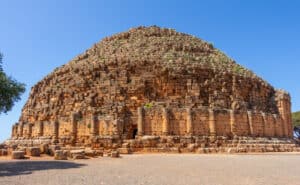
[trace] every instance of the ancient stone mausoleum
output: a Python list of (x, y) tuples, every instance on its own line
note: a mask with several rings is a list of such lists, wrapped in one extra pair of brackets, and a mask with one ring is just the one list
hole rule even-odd
[(159, 147), (165, 143), (185, 143), (183, 139), (193, 143), (209, 140), (211, 144), (220, 139), (224, 141), (236, 138), (270, 138), (285, 139), (292, 138), (291, 108), (290, 95), (282, 90), (275, 90), (272, 86), (249, 70), (241, 66), (210, 44), (190, 35), (177, 32), (171, 29), (164, 29), (154, 26), (133, 28), (126, 32), (120, 33), (104, 39), (68, 63), (56, 69), (33, 87), (29, 98), (23, 109), (19, 122), (12, 127), (12, 141), (25, 141), (38, 142), (45, 141), (67, 145), (103, 147), (121, 146), (125, 143), (130, 143), (137, 148), (143, 148), (153, 144), (137, 142), (146, 138), (159, 140), (154, 146)]

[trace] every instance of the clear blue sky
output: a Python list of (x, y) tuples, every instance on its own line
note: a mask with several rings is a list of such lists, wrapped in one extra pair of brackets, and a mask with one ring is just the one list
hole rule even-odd
[(178, 31), (191, 34), (210, 42), (241, 64), (249, 68), (268, 81), (276, 88), (284, 88), (292, 94), (293, 111), (300, 110), (300, 82), (299, 78), (300, 66), (300, 1), (292, 0), (254, 0), (250, 1), (238, 0), (209, 0), (204, 1), (198, 0), (184, 0), (180, 1), (172, 0), (121, 0), (117, 1), (109, 0), (104, 1), (98, 0), (42, 0), (18, 0), (0, 0), (0, 50), (4, 55), (4, 68), (7, 73), (27, 85), (27, 90), (21, 101), (17, 103), (10, 113), (0, 115), (0, 142), (10, 136), (11, 125), (18, 120), (21, 110), (27, 99), (31, 87), (55, 68), (67, 62), (75, 56), (81, 53), (106, 36), (141, 25), (156, 25), (169, 28), (173, 28)]

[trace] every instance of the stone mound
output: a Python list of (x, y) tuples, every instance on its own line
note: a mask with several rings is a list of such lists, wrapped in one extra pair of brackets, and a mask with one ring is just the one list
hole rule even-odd
[[(195, 151), (195, 148), (228, 147), (233, 141), (248, 140), (255, 144), (257, 139), (261, 137), (264, 143), (268, 144), (269, 139), (288, 144), (292, 142), (291, 106), (289, 94), (282, 90), (276, 90), (269, 84), (249, 70), (241, 66), (208, 43), (188, 34), (179, 33), (174, 30), (153, 26), (134, 28), (126, 32), (107, 37), (68, 63), (56, 69), (33, 87), (28, 100), (22, 111), (19, 122), (13, 126), (11, 143), (15, 144), (32, 145), (58, 143), (62, 146), (86, 146), (96, 148), (112, 149), (124, 153), (135, 152), (151, 148), (155, 151), (159, 148), (169, 149), (173, 148), (177, 151)], [(276, 151), (282, 150), (276, 146)]]
[(33, 87), (29, 99), (24, 107), (20, 121), (29, 122), (35, 122), (41, 120), (53, 120), (59, 117), (68, 117), (73, 112), (81, 112), (84, 116), (93, 112), (103, 115), (126, 114), (149, 102), (158, 101), (169, 103), (176, 103), (180, 106), (208, 106), (212, 108), (225, 108), (248, 109), (274, 113), (278, 113), (274, 99), (276, 91), (267, 83), (248, 70), (236, 63), (210, 44), (190, 35), (179, 33), (174, 30), (152, 26), (135, 28), (126, 32), (107, 37), (65, 65), (58, 68)]

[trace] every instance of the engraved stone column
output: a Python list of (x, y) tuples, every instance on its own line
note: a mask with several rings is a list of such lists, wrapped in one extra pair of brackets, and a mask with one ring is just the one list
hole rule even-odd
[(233, 110), (228, 111), (230, 112), (230, 121), (231, 129), (231, 133), (233, 136), (237, 136), (237, 127), (235, 117), (235, 111)]
[(114, 128), (113, 129), (113, 135), (116, 137), (120, 136), (120, 123), (119, 119), (117, 119), (113, 121)]
[(38, 123), (38, 136), (43, 136), (43, 129), (44, 125), (43, 127), (43, 122), (41, 121), (39, 122)]
[(22, 122), (20, 122), (18, 128), (18, 135), (19, 137), (23, 137), (23, 129), (24, 123)]
[(274, 137), (278, 137), (279, 135), (279, 133), (277, 131), (277, 127), (276, 129), (277, 125), (277, 115), (275, 114), (273, 114), (273, 125), (274, 133)]
[(266, 131), (266, 123), (267, 125), (266, 114), (264, 113), (260, 113), (262, 114), (262, 118), (263, 122), (262, 120), (263, 126), (263, 137), (266, 137), (267, 132)]
[(27, 138), (31, 138), (32, 134), (32, 124), (30, 123), (27, 124), (28, 126)]
[(15, 126), (14, 130), (15, 132), (14, 133), (14, 137), (18, 137), (18, 131), (19, 123), (16, 123)]
[(105, 136), (109, 135), (109, 122), (110, 124), (109, 120), (105, 120), (105, 118), (102, 123), (103, 123), (103, 135)]
[(287, 137), (287, 133), (288, 133), (285, 123), (284, 119), (281, 118), (282, 131), (282, 135), (283, 137)]
[(162, 113), (162, 120), (163, 118), (162, 129), (163, 135), (169, 135), (169, 115), (168, 110), (167, 108), (163, 108)]
[(15, 123), (12, 127), (12, 131), (11, 138), (15, 137), (16, 135), (16, 129), (17, 123)]
[(72, 144), (75, 144), (77, 139), (77, 119), (76, 121), (77, 114), (75, 113), (71, 113), (71, 119), (70, 117), (71, 125), (71, 136)]
[(52, 126), (53, 124), (53, 132), (54, 142), (57, 142), (59, 134), (59, 125), (58, 121), (54, 120), (56, 121), (52, 121), (51, 124)]
[(290, 95), (286, 92), (280, 90), (276, 92), (276, 96), (277, 106), (279, 110), (280, 118), (282, 123), (283, 137), (288, 137), (292, 138), (293, 136), (293, 132), (291, 114), (291, 100)]
[(210, 136), (214, 136), (214, 137), (216, 136), (216, 132), (215, 119), (215, 115), (214, 110), (210, 109), (209, 110), (209, 132)]
[(283, 131), (282, 121), (281, 120), (280, 115), (276, 114), (276, 121), (277, 127), (279, 127), (277, 132), (278, 136), (277, 134), (278, 137), (283, 137), (284, 134)]
[(91, 127), (91, 134), (92, 136), (96, 136), (97, 134), (97, 124), (96, 126), (97, 122), (96, 117), (94, 114), (92, 114), (90, 120), (91, 118), (91, 123), (90, 121)]
[(137, 111), (138, 115), (137, 127), (138, 131), (138, 136), (140, 136), (144, 135), (144, 112), (143, 107), (139, 107)]
[(254, 136), (253, 124), (253, 120), (252, 111), (249, 111), (247, 112), (248, 116), (248, 120), (249, 130), (249, 134), (250, 136)]
[(193, 130), (192, 117), (192, 113), (191, 108), (188, 108), (186, 109), (187, 113), (186, 123), (187, 133), (188, 135), (192, 135), (193, 134)]

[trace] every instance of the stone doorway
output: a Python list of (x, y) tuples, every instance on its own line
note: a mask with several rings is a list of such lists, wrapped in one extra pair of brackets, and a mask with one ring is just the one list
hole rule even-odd
[(135, 137), (136, 137), (138, 132), (137, 125), (132, 125), (129, 132), (129, 139), (135, 139)]

